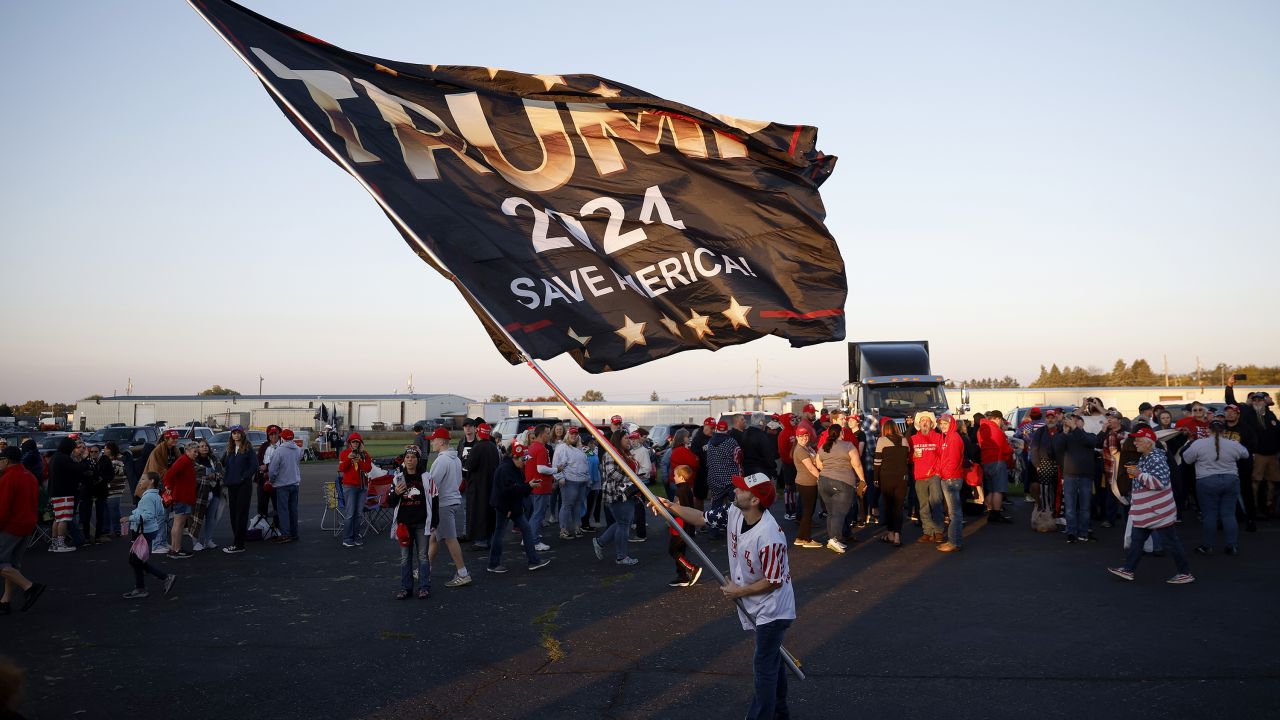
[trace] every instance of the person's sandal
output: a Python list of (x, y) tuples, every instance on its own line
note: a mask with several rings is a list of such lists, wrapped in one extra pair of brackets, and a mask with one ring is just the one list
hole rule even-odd
[(409, 598), (411, 594), (409, 590), (399, 590), (395, 596), (395, 599), (399, 600), (403, 600)]
[(429, 590), (425, 589), (420, 589), (417, 594), (418, 599), (427, 599), (431, 596)]

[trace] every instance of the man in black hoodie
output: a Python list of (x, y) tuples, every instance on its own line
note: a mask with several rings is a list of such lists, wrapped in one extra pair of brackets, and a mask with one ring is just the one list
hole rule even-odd
[[(1261, 518), (1269, 518), (1274, 512), (1275, 490), (1280, 478), (1280, 421), (1271, 409), (1270, 397), (1264, 392), (1249, 393), (1249, 405), (1240, 407), (1241, 421), (1251, 428), (1256, 439), (1256, 451), (1254, 451), (1250, 490), (1255, 497), (1257, 515)], [(1237, 405), (1234, 394), (1235, 375), (1230, 375), (1227, 380), (1225, 398), (1227, 404)]]
[(1237, 405), (1227, 405), (1224, 411), (1226, 422), (1222, 437), (1237, 441), (1249, 451), (1250, 457), (1237, 461), (1237, 471), (1240, 482), (1240, 490), (1247, 532), (1256, 532), (1256, 510), (1255, 497), (1252, 491), (1252, 481), (1253, 455), (1257, 450), (1257, 439), (1254, 429), (1243, 421), (1240, 409)]
[(81, 466), (73, 455), (77, 448), (77, 441), (70, 437), (63, 437), (49, 463), (49, 475), (48, 490), (54, 514), (53, 539), (49, 551), (60, 553), (75, 551), (77, 548), (67, 542), (69, 527), (74, 521), (76, 500), (82, 477)]
[(502, 563), (503, 543), (508, 523), (512, 523), (520, 530), (523, 547), (525, 551), (529, 570), (536, 570), (546, 566), (551, 561), (541, 559), (535, 548), (535, 540), (533, 532), (523, 510), (523, 499), (532, 493), (531, 481), (526, 481), (523, 468), (530, 458), (524, 445), (513, 442), (511, 448), (511, 456), (501, 461), (495, 473), (490, 503), (494, 508), (496, 516), (495, 530), (490, 542), (490, 557), (487, 571), (494, 573), (504, 573), (508, 571)]
[(466, 502), (467, 536), (471, 539), (474, 549), (489, 549), (489, 540), (495, 526), (495, 510), (490, 504), (494, 474), (499, 464), (500, 453), (492, 438), (491, 427), (478, 418), (475, 424), (475, 441), (464, 447), (465, 455), (462, 461), (464, 476)]

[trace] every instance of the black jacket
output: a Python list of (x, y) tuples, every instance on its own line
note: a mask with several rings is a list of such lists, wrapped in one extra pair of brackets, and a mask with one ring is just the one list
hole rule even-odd
[[(740, 443), (743, 454), (743, 469), (745, 474), (763, 473), (771, 477), (775, 475), (772, 455), (776, 453), (776, 444), (764, 430), (755, 426), (750, 426), (742, 433), (743, 437)], [(772, 445), (773, 453), (769, 452)]]
[(1059, 455), (1056, 450), (1057, 438), (1063, 434), (1060, 426), (1052, 434), (1047, 424), (1035, 429), (1030, 438), (1030, 456), (1032, 464), (1038, 466), (1042, 460), (1052, 460), (1060, 463)]
[(491, 497), (494, 474), (499, 464), (500, 456), (497, 446), (492, 440), (477, 440), (471, 447), (463, 463), (464, 477), (470, 494), (472, 487), (476, 487), (478, 492), (483, 492), (482, 498), (487, 498)]
[[(1240, 412), (1240, 422), (1246, 424), (1252, 429), (1255, 439), (1256, 447), (1250, 451), (1262, 455), (1274, 455), (1280, 453), (1280, 421), (1269, 407), (1260, 418), (1250, 403), (1239, 404)], [(1233, 387), (1225, 387), (1225, 399), (1228, 404), (1236, 404)]]
[(495, 473), (490, 503), (501, 518), (507, 518), (511, 513), (523, 512), (523, 498), (531, 494), (532, 489), (525, 479), (523, 470), (516, 467), (514, 461), (510, 458), (504, 458), (499, 464)]
[(1095, 470), (1095, 450), (1098, 440), (1095, 434), (1085, 432), (1081, 427), (1067, 432), (1059, 432), (1052, 437), (1053, 452), (1062, 470), (1063, 475), (1093, 477)]
[(402, 496), (395, 492), (394, 487), (387, 495), (388, 506), (399, 507), (396, 517), (398, 523), (409, 525), (424, 525), (427, 519), (426, 496), (423, 481), (423, 473), (419, 472), (412, 474), (406, 472), (402, 475), (408, 488), (415, 488), (421, 493), (414, 497)]
[[(70, 452), (64, 452), (61, 447), (53, 455), (49, 462), (49, 477), (48, 490), (51, 498), (77, 496), (82, 477), (82, 466), (70, 456)], [(74, 449), (74, 440), (70, 446)]]

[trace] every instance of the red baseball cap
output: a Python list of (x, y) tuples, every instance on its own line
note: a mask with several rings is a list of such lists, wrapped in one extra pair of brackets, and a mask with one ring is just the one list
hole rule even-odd
[(175, 438), (179, 438), (180, 434), (177, 430), (169, 429), (164, 431), (162, 435), (163, 439)]
[(812, 413), (816, 412), (814, 405), (810, 404), (806, 404), (801, 412)]
[(480, 423), (476, 429), (477, 437), (480, 439), (491, 439), (492, 427), (486, 423)]
[(745, 477), (736, 475), (732, 477), (732, 482), (735, 487), (749, 491), (758, 499), (762, 507), (766, 509), (772, 505), (776, 498), (776, 492), (773, 481), (766, 475), (762, 473), (755, 473)]
[(274, 424), (272, 424), (267, 426), (267, 433), (269, 434), (273, 433), (273, 432), (277, 434), (281, 433), (281, 427)]
[(438, 426), (430, 436), (431, 440), (439, 439), (448, 440), (450, 439), (450, 432), (441, 426)]
[(613, 415), (610, 419), (610, 424), (620, 424), (624, 421), (620, 415)]
[(716, 424), (715, 428), (717, 432), (727, 432), (728, 428), (728, 424), (725, 420), (721, 420)]
[(625, 437), (630, 440), (638, 440), (643, 437), (637, 432), (632, 432)]
[(517, 443), (513, 443), (511, 447), (511, 453), (513, 458), (528, 459), (530, 458), (524, 445)]
[(709, 417), (703, 420), (703, 425), (705, 426), (709, 425), (714, 427), (716, 425), (716, 421), (714, 417)]
[(567, 430), (567, 434), (574, 435), (579, 434), (579, 428), (575, 426), (570, 426)]
[(1151, 428), (1144, 425), (1139, 427), (1130, 434), (1130, 437), (1135, 439), (1140, 438), (1145, 438), (1155, 442), (1157, 439), (1155, 432)]
[(294, 439), (295, 435), (292, 429), (285, 428), (281, 433), (281, 438), (284, 440), (289, 441)]
[(1229, 410), (1238, 413), (1240, 412), (1239, 406), (1236, 404), (1227, 404), (1224, 408), (1224, 412)]

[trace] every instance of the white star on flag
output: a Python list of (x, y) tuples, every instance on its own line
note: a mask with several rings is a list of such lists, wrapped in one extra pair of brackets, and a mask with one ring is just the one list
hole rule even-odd
[(664, 314), (659, 321), (673, 336), (680, 337), (680, 329), (678, 324), (673, 320)]
[(697, 334), (699, 341), (706, 335), (714, 335), (714, 333), (709, 327), (709, 316), (699, 315), (696, 310), (690, 309), (691, 319), (686, 321), (685, 325), (693, 329)]
[(730, 320), (735, 330), (742, 326), (750, 327), (747, 321), (747, 315), (753, 306), (743, 306), (738, 303), (735, 297), (731, 297), (731, 302), (729, 307), (721, 313)]
[(643, 333), (646, 322), (635, 323), (628, 316), (624, 315), (624, 326), (614, 331), (625, 340), (624, 353), (634, 345), (648, 345)]
[(621, 90), (607, 85), (602, 82), (589, 92), (602, 97), (619, 97), (621, 94)]
[(530, 76), (536, 78), (544, 84), (545, 90), (550, 91), (555, 84), (567, 85), (567, 84), (562, 76), (541, 74), (535, 74)]
[(570, 327), (568, 330), (567, 334), (576, 341), (583, 346), (587, 345), (591, 338), (591, 336), (580, 336)]

